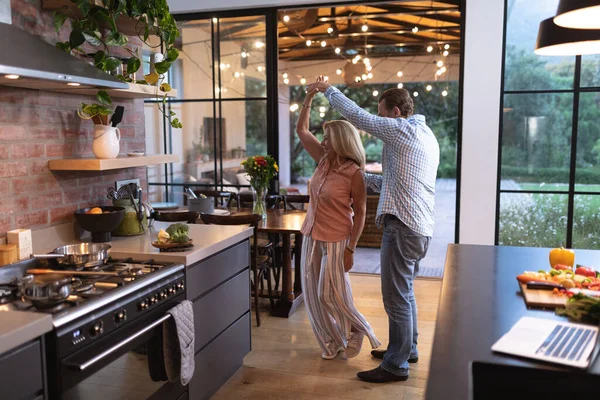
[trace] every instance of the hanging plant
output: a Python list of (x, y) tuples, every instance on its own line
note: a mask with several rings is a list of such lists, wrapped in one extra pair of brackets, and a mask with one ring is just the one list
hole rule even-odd
[[(157, 104), (161, 112), (167, 116), (172, 127), (181, 129), (182, 125), (173, 111), (166, 113), (167, 94), (171, 89), (170, 85), (164, 82), (164, 77), (180, 54), (174, 45), (176, 39), (180, 34), (175, 21), (169, 10), (166, 0), (70, 0), (76, 7), (76, 10), (66, 6), (54, 11), (54, 27), (58, 33), (68, 19), (72, 25), (69, 40), (56, 43), (57, 47), (73, 55), (93, 57), (94, 66), (107, 73), (111, 73), (123, 64), (124, 71), (116, 77), (122, 81), (156, 86), (156, 97), (161, 101)], [(150, 61), (151, 73), (144, 76), (144, 80), (134, 80), (135, 73), (140, 69), (142, 62), (138, 52), (129, 46), (129, 37), (119, 29), (122, 20), (133, 21), (135, 33), (147, 46), (158, 49), (164, 57), (158, 62)], [(92, 104), (82, 103), (77, 113), (83, 118), (93, 119), (95, 123), (112, 113), (112, 101), (107, 92), (100, 90), (97, 95), (98, 103)], [(124, 48), (130, 57), (125, 62), (112, 55), (117, 48)], [(157, 36), (160, 43), (152, 45), (148, 40), (152, 34)], [(91, 48), (97, 50), (91, 53), (83, 48)]]

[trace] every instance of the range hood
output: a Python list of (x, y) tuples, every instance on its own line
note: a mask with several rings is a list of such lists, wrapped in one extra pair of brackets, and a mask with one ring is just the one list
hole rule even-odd
[(82, 88), (101, 88), (126, 89), (130, 87), (116, 78), (77, 58), (63, 51), (35, 36), (10, 24), (11, 20), (10, 0), (0, 0), (0, 63), (0, 85), (52, 91), (65, 90), (68, 86), (71, 90), (78, 86)]

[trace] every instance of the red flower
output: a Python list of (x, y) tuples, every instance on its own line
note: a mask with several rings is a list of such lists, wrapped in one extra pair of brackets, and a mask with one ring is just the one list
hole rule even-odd
[(267, 165), (267, 161), (263, 159), (256, 159), (256, 164), (260, 166), (265, 166)]

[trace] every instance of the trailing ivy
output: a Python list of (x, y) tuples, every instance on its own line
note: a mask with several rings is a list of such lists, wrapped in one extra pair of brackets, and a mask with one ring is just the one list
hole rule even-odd
[[(96, 6), (92, 0), (71, 0), (81, 12), (77, 13), (65, 6), (54, 13), (54, 26), (57, 32), (64, 26), (67, 20), (71, 22), (71, 32), (67, 41), (56, 43), (56, 47), (76, 56), (92, 56), (95, 67), (107, 73), (113, 72), (124, 62), (111, 54), (111, 48), (122, 47), (131, 55), (126, 61), (126, 71), (116, 77), (123, 81), (156, 86), (156, 98), (162, 100), (157, 103), (161, 112), (165, 114), (174, 128), (182, 128), (181, 123), (172, 111), (167, 113), (165, 107), (168, 93), (172, 88), (163, 81), (165, 75), (179, 56), (179, 52), (174, 46), (175, 40), (180, 34), (175, 20), (171, 14), (166, 0), (102, 0), (102, 6)], [(163, 60), (159, 62), (150, 62), (151, 67), (155, 72), (145, 75), (143, 80), (134, 80), (130, 77), (142, 67), (139, 53), (128, 47), (129, 37), (118, 30), (117, 22), (120, 18), (130, 18), (136, 21), (135, 28), (136, 34), (147, 46), (165, 50)], [(112, 112), (110, 98), (103, 95), (101, 90), (97, 98), (101, 104), (81, 104), (79, 114), (83, 118), (92, 118), (96, 116), (108, 115)], [(159, 38), (159, 44), (153, 46), (147, 41), (152, 34)], [(89, 54), (81, 47), (85, 45), (97, 48), (96, 53)]]

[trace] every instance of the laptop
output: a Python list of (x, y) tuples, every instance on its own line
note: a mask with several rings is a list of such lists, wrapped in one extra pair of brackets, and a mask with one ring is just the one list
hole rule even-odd
[(492, 351), (555, 363), (583, 369), (589, 368), (600, 350), (599, 331), (598, 326), (566, 322), (530, 317), (523, 317), (491, 347)]

